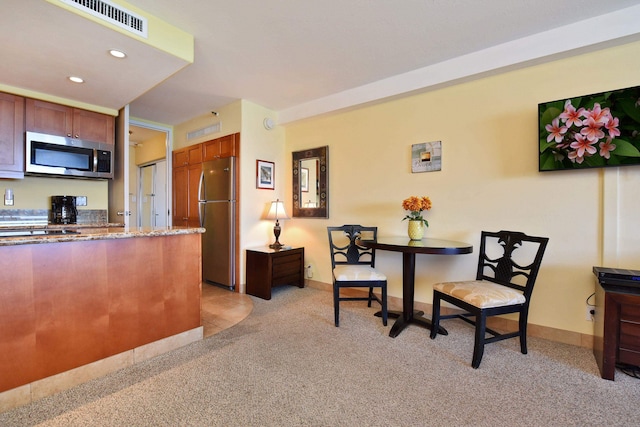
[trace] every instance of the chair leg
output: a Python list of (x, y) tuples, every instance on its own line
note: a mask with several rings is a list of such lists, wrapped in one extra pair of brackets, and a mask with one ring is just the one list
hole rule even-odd
[(372, 301), (373, 298), (374, 300), (373, 287), (369, 287), (368, 302), (368, 307), (371, 307)]
[(432, 316), (431, 323), (432, 323), (430, 335), (430, 339), (435, 339), (437, 335), (437, 332), (439, 328), (440, 316), (440, 298), (438, 294), (434, 293), (433, 301), (432, 306)]
[(527, 311), (522, 311), (519, 315), (519, 335), (521, 350), (521, 354), (527, 354)]
[(334, 284), (333, 289), (334, 308), (335, 326), (339, 328), (339, 287)]
[(484, 313), (480, 313), (476, 315), (476, 321), (475, 340), (473, 356), (472, 362), (472, 366), (475, 370), (478, 368), (481, 362), (483, 356), (485, 340), (486, 330), (486, 317)]
[(387, 291), (386, 286), (381, 287), (382, 305), (382, 314), (383, 326), (387, 326), (388, 313), (387, 304)]

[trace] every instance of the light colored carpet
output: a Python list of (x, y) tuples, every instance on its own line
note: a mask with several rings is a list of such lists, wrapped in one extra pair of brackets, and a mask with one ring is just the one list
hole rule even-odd
[(457, 319), (443, 322), (451, 335), (429, 339), (427, 330), (413, 325), (394, 339), (388, 336), (390, 326), (383, 327), (380, 319), (372, 315), (377, 310), (361, 302), (342, 303), (341, 328), (334, 327), (331, 293), (313, 288), (282, 287), (274, 290), (271, 302), (254, 298), (254, 311), (239, 324), (197, 343), (0, 415), (0, 425), (5, 426), (355, 426), (635, 426), (640, 418), (640, 381), (618, 371), (614, 382), (601, 379), (592, 352), (587, 349), (530, 338), (529, 355), (521, 355), (517, 339), (487, 345), (481, 366), (476, 371), (470, 367), (473, 342), (473, 329)]

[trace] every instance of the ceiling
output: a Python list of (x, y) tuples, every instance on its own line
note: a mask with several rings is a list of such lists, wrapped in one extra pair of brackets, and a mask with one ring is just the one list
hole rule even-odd
[[(429, 89), (494, 72), (640, 39), (640, 0), (404, 0), (400, 2), (385, 0), (235, 0), (180, 1), (170, 0), (130, 0), (128, 4), (195, 36), (195, 61), (190, 63), (51, 4), (58, 0), (23, 0), (4, 7), (0, 19), (1, 54), (0, 85), (13, 87), (116, 110), (129, 103), (131, 116), (172, 126), (217, 109), (241, 98), (275, 111), (281, 123), (406, 93)], [(129, 54), (125, 60), (115, 60), (104, 53), (115, 46)], [(66, 81), (67, 75), (80, 74), (87, 82), (78, 86)]]

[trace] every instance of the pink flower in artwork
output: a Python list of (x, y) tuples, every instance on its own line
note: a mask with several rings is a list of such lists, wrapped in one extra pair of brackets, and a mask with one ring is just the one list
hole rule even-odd
[(552, 120), (552, 124), (546, 125), (545, 128), (549, 133), (547, 137), (547, 142), (550, 142), (555, 139), (555, 142), (560, 143), (563, 139), (564, 135), (568, 129), (566, 126), (560, 126), (558, 117)]
[(601, 123), (592, 117), (589, 117), (582, 123), (586, 125), (580, 130), (580, 134), (584, 135), (589, 141), (596, 142), (600, 139), (604, 137), (604, 132), (600, 129), (604, 123)]
[(568, 157), (572, 162), (580, 164), (584, 161), (584, 157), (578, 155), (577, 151), (572, 151), (568, 153)]
[(620, 136), (620, 130), (618, 129), (619, 123), (619, 119), (616, 117), (610, 117), (608, 121), (605, 125), (605, 127), (608, 131), (609, 135), (611, 138), (615, 138), (616, 136)]
[[(597, 149), (593, 145), (597, 140), (592, 141), (580, 134), (575, 134), (575, 141), (570, 144), (570, 147), (576, 150), (576, 156), (582, 158), (587, 153), (588, 155), (592, 155), (596, 153)], [(569, 158), (571, 158), (571, 153), (569, 153)]]
[(616, 149), (616, 145), (612, 143), (612, 138), (607, 138), (606, 142), (601, 142), (599, 145), (600, 149), (599, 154), (604, 158), (609, 159), (610, 157), (610, 152)]
[(577, 126), (581, 126), (582, 122), (581, 117), (583, 116), (585, 109), (581, 107), (580, 109), (576, 110), (572, 104), (570, 99), (565, 102), (564, 112), (558, 116), (569, 126), (573, 125)]
[(599, 103), (595, 103), (592, 110), (585, 110), (584, 117), (587, 119), (591, 118), (592, 119), (601, 126), (605, 124), (609, 120), (610, 114), (610, 109), (608, 108), (602, 109)]

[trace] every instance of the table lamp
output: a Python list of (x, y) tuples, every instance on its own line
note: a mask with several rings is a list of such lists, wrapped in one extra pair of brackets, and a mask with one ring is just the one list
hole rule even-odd
[(279, 219), (290, 219), (285, 210), (283, 202), (278, 199), (276, 201), (272, 201), (271, 204), (270, 209), (267, 215), (266, 219), (276, 220), (274, 228), (275, 242), (269, 245), (270, 248), (275, 249), (280, 249), (284, 246), (279, 242), (279, 238), (281, 230), (279, 223)]

